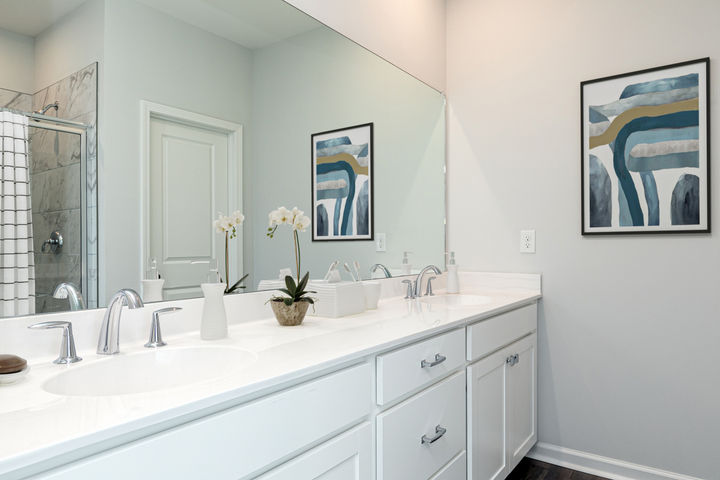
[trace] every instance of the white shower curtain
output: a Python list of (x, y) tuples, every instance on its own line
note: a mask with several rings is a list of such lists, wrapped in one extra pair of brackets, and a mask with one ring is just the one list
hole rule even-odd
[(28, 143), (28, 120), (26, 116), (7, 111), (0, 111), (0, 200), (0, 271), (2, 275), (0, 298), (1, 305), (0, 316), (5, 317), (35, 313), (35, 284), (30, 186)]

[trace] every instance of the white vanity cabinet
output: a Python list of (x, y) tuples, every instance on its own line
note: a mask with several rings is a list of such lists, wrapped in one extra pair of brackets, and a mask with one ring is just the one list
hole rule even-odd
[(139, 439), (31, 477), (57, 480), (95, 478), (188, 478), (288, 480), (503, 480), (536, 442), (536, 353), (537, 305), (526, 305), (470, 324), (458, 322), (456, 327), (361, 358), (357, 363), (264, 396)]
[[(490, 319), (491, 323), (483, 325), (484, 321), (468, 327), (468, 360), (475, 360), (472, 356), (474, 351), (481, 359), (467, 366), (468, 466), (468, 478), (474, 480), (502, 480), (507, 476), (534, 444), (537, 438), (536, 399), (536, 351), (537, 343), (536, 328), (537, 316), (535, 304)], [(509, 341), (513, 343), (484, 357), (492, 344), (503, 345)], [(476, 338), (480, 338), (480, 346), (471, 344)]]

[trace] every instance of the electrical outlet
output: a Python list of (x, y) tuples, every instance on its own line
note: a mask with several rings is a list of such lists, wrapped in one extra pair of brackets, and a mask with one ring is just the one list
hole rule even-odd
[(535, 230), (522, 230), (520, 233), (520, 253), (535, 253)]
[(376, 252), (385, 252), (386, 250), (386, 234), (384, 233), (377, 233), (375, 242), (376, 246)]

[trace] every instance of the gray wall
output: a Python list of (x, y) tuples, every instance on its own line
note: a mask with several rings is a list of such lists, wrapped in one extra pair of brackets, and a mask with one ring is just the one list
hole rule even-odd
[(342, 36), (324, 27), (253, 52), (252, 169), (252, 210), (249, 216), (253, 230), (254, 275), (253, 286), (261, 279), (276, 279), (280, 268), (294, 266), (290, 228), (280, 229), (274, 239), (265, 238), (268, 213), (279, 206), (298, 207), (311, 216), (311, 175), (310, 134), (374, 121), (374, 167), (375, 231), (387, 234), (387, 253), (376, 253), (373, 241), (343, 242), (312, 242), (311, 228), (300, 235), (304, 271), (310, 271), (313, 278), (322, 278), (332, 260), (359, 261), (366, 276), (371, 264), (379, 262), (399, 268), (403, 249), (416, 252), (410, 259), (417, 265), (432, 263), (443, 265), (444, 233), (442, 222), (444, 215), (444, 101), (442, 95)]
[[(247, 50), (229, 41), (181, 22), (132, 0), (106, 0), (105, 7), (104, 83), (101, 92), (101, 116), (99, 120), (100, 176), (100, 223), (101, 291), (107, 296), (121, 288), (138, 288), (142, 274), (139, 247), (141, 240), (141, 219), (140, 110), (139, 101), (146, 100), (248, 125), (250, 110), (250, 55)], [(247, 141), (244, 145), (244, 165), (250, 163)]]
[[(717, 458), (720, 394), (719, 372), (720, 358), (720, 295), (720, 246), (716, 234), (586, 238), (580, 236), (580, 81), (708, 56), (715, 62), (720, 53), (719, 2), (698, 0), (679, 3), (667, 0), (586, 2), (566, 0), (535, 2), (516, 0), (448, 0), (449, 202), (449, 239), (463, 269), (543, 273), (543, 298), (539, 310), (539, 440), (555, 445), (707, 479), (719, 479)], [(520, 229), (537, 229), (537, 255), (518, 253)], [(720, 82), (711, 83), (711, 117), (719, 118)], [(714, 198), (720, 191), (720, 176), (712, 175)], [(712, 207), (712, 224), (720, 226), (719, 208)], [(717, 63), (712, 64), (711, 79), (718, 79)], [(712, 143), (720, 141), (715, 128), (711, 133)]]

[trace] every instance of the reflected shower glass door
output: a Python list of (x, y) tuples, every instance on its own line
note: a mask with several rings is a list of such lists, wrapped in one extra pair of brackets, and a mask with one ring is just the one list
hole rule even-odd
[(74, 284), (87, 300), (86, 254), (84, 238), (85, 226), (85, 173), (84, 162), (86, 158), (86, 135), (84, 129), (30, 121), (28, 134), (33, 244), (35, 271), (35, 313), (44, 313), (70, 310), (70, 303), (66, 292), (60, 291), (53, 296), (57, 286), (64, 282)]

